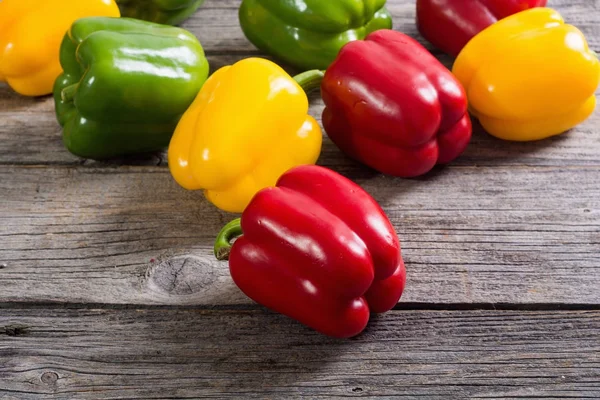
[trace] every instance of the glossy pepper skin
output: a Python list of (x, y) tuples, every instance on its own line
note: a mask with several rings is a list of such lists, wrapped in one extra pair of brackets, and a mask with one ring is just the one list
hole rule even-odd
[(547, 0), (417, 0), (417, 23), (420, 33), (435, 46), (450, 55), (456, 57), (462, 49), (473, 37), (486, 28), (499, 20), (519, 12), (532, 8), (546, 6)]
[(162, 24), (177, 25), (185, 20), (193, 14), (204, 2), (204, 0), (116, 0), (121, 11), (123, 17), (127, 17), (139, 19)]
[(182, 29), (128, 18), (99, 18), (83, 18), (75, 22), (65, 36), (61, 46), (60, 59), (64, 73), (55, 81), (54, 93), (57, 117), (63, 128), (63, 141), (68, 150), (81, 157), (99, 159), (158, 150), (166, 148), (181, 116), (191, 104), (207, 77), (209, 67), (200, 43), (192, 34)]
[[(237, 220), (225, 227), (216, 241), (215, 254), (220, 260), (229, 257), (230, 273), (236, 285), (251, 299), (273, 310), (296, 320), (324, 334), (340, 338), (358, 335), (367, 325), (370, 312), (381, 313), (392, 309), (401, 297), (405, 285), (406, 275), (399, 241), (392, 225), (376, 201), (358, 185), (333, 171), (319, 166), (299, 166), (288, 171), (277, 181), (277, 186), (264, 189), (255, 196), (241, 217), (241, 229)], [(243, 233), (231, 246), (228, 241)]]
[(381, 30), (370, 35), (365, 40), (350, 43), (343, 48), (335, 61), (327, 71), (322, 82), (321, 91), (326, 106), (322, 118), (326, 133), (338, 147), (349, 156), (383, 173), (403, 177), (414, 177), (426, 173), (438, 163), (448, 163), (460, 155), (466, 148), (471, 138), (471, 125), (467, 110), (467, 99), (462, 86), (446, 68), (415, 40), (399, 32), (388, 30)]
[(308, 99), (302, 87), (280, 67), (268, 60), (257, 58), (248, 58), (233, 65), (221, 68), (210, 77), (191, 106), (182, 118), (171, 141), (168, 154), (169, 166), (174, 179), (184, 188), (192, 190), (203, 189), (207, 199), (221, 209), (231, 212), (242, 212), (254, 194), (265, 187), (272, 186), (285, 171), (297, 165), (315, 163), (320, 153), (323, 134), (318, 124), (308, 113)]
[(385, 7), (386, 0), (338, 0), (334, 1), (314, 0), (295, 1), (283, 0), (243, 0), (239, 13), (240, 24), (246, 36), (255, 46), (300, 69), (326, 69), (335, 58), (341, 47), (349, 41), (362, 39), (375, 30), (393, 27), (391, 16)]
[(1, 0), (0, 5), (0, 82), (5, 81), (14, 90), (18, 93), (26, 96), (40, 96), (52, 93), (53, 84), (62, 71), (59, 62), (59, 47), (65, 33), (76, 19), (91, 16), (100, 16), (119, 17), (119, 10), (114, 0)]
[(600, 77), (600, 65), (597, 58), (589, 48), (583, 34), (573, 26), (565, 24), (560, 14), (550, 8), (536, 8), (513, 15), (491, 26), (472, 39), (458, 56), (452, 71), (466, 89), (472, 115), (478, 119), (487, 132), (501, 139), (517, 141), (530, 141), (542, 139), (565, 132), (588, 118), (595, 109), (596, 101), (594, 94), (598, 86)]

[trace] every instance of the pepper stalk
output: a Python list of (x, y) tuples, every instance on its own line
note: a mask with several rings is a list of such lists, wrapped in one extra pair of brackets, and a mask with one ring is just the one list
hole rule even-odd
[(217, 259), (221, 261), (228, 260), (231, 251), (232, 245), (232, 241), (243, 234), (241, 226), (241, 218), (236, 218), (238, 219), (233, 220), (223, 227), (216, 239), (214, 247), (214, 253)]
[(295, 76), (293, 78), (302, 88), (306, 94), (308, 94), (315, 90), (319, 89), (325, 74), (325, 71), (316, 69), (312, 70), (306, 71)]

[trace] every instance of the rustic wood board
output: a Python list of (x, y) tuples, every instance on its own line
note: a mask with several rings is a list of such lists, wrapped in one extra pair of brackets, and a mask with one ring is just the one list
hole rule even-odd
[[(346, 158), (327, 138), (319, 163), (356, 180), (380, 201), (400, 235), (408, 271), (408, 288), (396, 310), (373, 319), (366, 332), (352, 340), (338, 341), (323, 337), (291, 320), (269, 312), (247, 300), (232, 283), (225, 264), (213, 260), (211, 249), (215, 234), (233, 215), (216, 211), (198, 192), (187, 192), (172, 182), (163, 152), (102, 162), (79, 159), (64, 149), (51, 98), (28, 99), (16, 95), (0, 84), (0, 399), (37, 399), (292, 398), (359, 397), (450, 399), (502, 398), (585, 399), (600, 396), (600, 113), (567, 134), (536, 143), (510, 143), (495, 139), (476, 128), (469, 150), (448, 168), (438, 168), (423, 178), (408, 180), (381, 176)], [(236, 18), (240, 0), (207, 0), (201, 10), (183, 25), (201, 39), (213, 70), (249, 56), (265, 57), (244, 38)], [(600, 0), (549, 0), (550, 5), (585, 33), (592, 48), (600, 51)], [(414, 0), (388, 0), (395, 28), (421, 40), (414, 25)], [(319, 119), (324, 104), (313, 95), (310, 114)], [(447, 67), (452, 61), (425, 43)]]
[[(88, 166), (125, 165), (159, 165), (166, 166), (166, 157), (164, 152), (101, 162), (81, 159), (67, 152), (62, 144), (61, 130), (54, 113), (54, 104), (51, 98), (32, 99), (21, 97), (11, 92), (5, 87), (0, 87), (0, 164), (37, 165), (84, 165)], [(588, 120), (569, 133), (538, 142), (508, 142), (497, 139), (486, 133), (476, 123), (473, 138), (466, 152), (453, 163), (452, 165), (477, 166), (557, 166), (600, 165), (600, 136), (597, 129), (600, 124), (600, 114), (596, 113)], [(335, 168), (347, 168), (354, 164), (340, 152), (329, 139), (325, 138), (320, 163)], [(320, 98), (312, 95), (310, 114), (319, 121), (324, 105)], [(211, 65), (225, 65), (245, 57), (242, 56), (215, 56), (209, 58)]]
[[(0, 168), (0, 190), (4, 199), (0, 215), (0, 262), (6, 265), (0, 272), (0, 302), (41, 301), (129, 304), (235, 304), (249, 302), (233, 285), (228, 275), (227, 264), (215, 261), (211, 246), (220, 228), (234, 216), (216, 211), (198, 192), (185, 191), (177, 186), (165, 167), (84, 168), (80, 167), (30, 167), (16, 166)], [(409, 279), (404, 301), (432, 303), (600, 303), (600, 178), (600, 166), (519, 168), (513, 167), (443, 167), (425, 179), (412, 180), (396, 179), (368, 173), (354, 174), (358, 169), (346, 170), (382, 204), (402, 239)]]
[(144, 310), (8, 310), (4, 309), (0, 322), (0, 399), (65, 399), (84, 398), (107, 399), (224, 398), (267, 398), (271, 399), (322, 398), (326, 396), (445, 399), (514, 399), (579, 399), (600, 397), (600, 311), (531, 312), (497, 311), (394, 311), (376, 318), (363, 334), (352, 340), (335, 340), (324, 337), (286, 318), (260, 310), (190, 310), (182, 311)]

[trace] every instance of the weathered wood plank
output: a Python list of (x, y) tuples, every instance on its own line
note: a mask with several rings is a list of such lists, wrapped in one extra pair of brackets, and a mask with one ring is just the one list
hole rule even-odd
[[(185, 191), (175, 184), (165, 167), (84, 168), (80, 167), (2, 167), (0, 171), (0, 191), (2, 198), (0, 215), (0, 302), (40, 302), (49, 301), (124, 304), (241, 304), (249, 302), (230, 281), (226, 264), (214, 261), (211, 249), (214, 238), (222, 226), (234, 216), (219, 212), (204, 200), (200, 192)], [(393, 179), (364, 171), (359, 176), (354, 169), (339, 171), (354, 178), (379, 201), (390, 217), (402, 241), (409, 279), (404, 301), (432, 303), (600, 303), (600, 167), (556, 168), (505, 168), (449, 167), (438, 170), (426, 178), (413, 180)]]
[[(0, 164), (39, 165), (43, 164), (104, 166), (108, 165), (166, 165), (165, 152), (118, 159), (105, 162), (96, 162), (92, 160), (84, 160), (69, 153), (62, 144), (60, 127), (56, 121), (51, 99), (30, 99), (19, 97), (4, 90), (8, 97), (2, 98), (3, 89), (0, 87)], [(456, 165), (478, 166), (553, 166), (600, 165), (600, 136), (597, 131), (600, 124), (600, 113), (596, 113), (590, 119), (566, 134), (538, 142), (508, 142), (497, 139), (487, 134), (477, 125), (471, 142), (466, 152), (452, 164)], [(325, 137), (321, 159), (323, 163), (341, 168), (360, 168), (343, 154), (329, 139)], [(313, 97), (310, 112), (319, 122), (323, 107), (321, 98)], [(230, 60), (238, 59), (224, 56), (218, 58), (223, 64)]]
[[(61, 141), (60, 128), (55, 119), (52, 100), (48, 98), (32, 99), (20, 97), (0, 85), (0, 164), (77, 164), (81, 163), (98, 164), (91, 161), (84, 161), (65, 151)], [(513, 143), (497, 140), (478, 129), (466, 154), (455, 162), (459, 165), (600, 165), (600, 138), (596, 129), (600, 124), (600, 115), (596, 115), (567, 135), (536, 143)], [(240, 0), (208, 0), (202, 8), (184, 25), (202, 40), (207, 50), (212, 71), (251, 55), (260, 55), (244, 37), (237, 20), (237, 10)], [(556, 0), (551, 5), (563, 13), (567, 19), (581, 28), (588, 37), (593, 48), (600, 50), (600, 14), (591, 10), (600, 9), (600, 0), (580, 0), (576, 1)], [(414, 0), (389, 1), (391, 11), (394, 16), (395, 28), (418, 38), (414, 20)], [(329, 164), (346, 167), (349, 162), (330, 141), (325, 140), (323, 156)], [(112, 162), (136, 165), (155, 165), (164, 161), (164, 154), (153, 155), (116, 160)], [(311, 114), (319, 120), (323, 107), (321, 100), (313, 96)], [(441, 56), (442, 61), (450, 67), (451, 59)]]
[[(600, 398), (600, 312), (434, 311), (394, 311), (375, 318), (363, 334), (352, 340), (333, 340), (320, 335), (284, 317), (259, 310), (236, 311), (110, 310), (3, 310), (0, 316), (0, 399), (63, 399), (84, 398), (107, 399), (224, 398), (282, 398), (367, 397), (449, 399), (518, 399)], [(10, 335), (1, 333), (7, 325)]]

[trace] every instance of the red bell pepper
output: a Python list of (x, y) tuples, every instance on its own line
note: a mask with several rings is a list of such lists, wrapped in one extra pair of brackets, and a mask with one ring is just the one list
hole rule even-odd
[[(243, 213), (241, 219), (232, 221), (220, 233), (215, 244), (215, 255), (220, 259), (229, 258), (230, 273), (236, 285), (251, 299), (275, 311), (288, 316), (324, 334), (341, 338), (357, 335), (366, 327), (371, 312), (381, 313), (392, 309), (401, 297), (405, 284), (406, 274), (398, 238), (390, 222), (376, 201), (359, 186), (346, 178), (326, 168), (311, 165), (293, 168), (282, 176), (275, 187), (267, 188), (257, 193)], [(231, 239), (244, 233), (231, 245)]]
[(415, 40), (399, 32), (388, 30), (380, 30), (371, 34), (363, 41), (353, 41), (344, 46), (333, 63), (326, 72), (321, 85), (322, 96), (326, 106), (322, 118), (324, 127), (331, 140), (346, 154), (383, 173), (404, 177), (413, 177), (426, 173), (438, 163), (448, 163), (460, 155), (466, 148), (471, 138), (471, 123), (467, 110), (467, 99), (464, 89), (455, 77), (443, 65)]
[(435, 46), (450, 55), (456, 57), (462, 49), (473, 37), (486, 28), (499, 20), (524, 10), (536, 7), (545, 7), (548, 0), (417, 0), (417, 22), (418, 28), (423, 37)]

